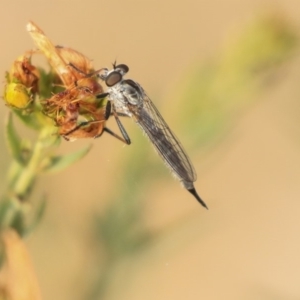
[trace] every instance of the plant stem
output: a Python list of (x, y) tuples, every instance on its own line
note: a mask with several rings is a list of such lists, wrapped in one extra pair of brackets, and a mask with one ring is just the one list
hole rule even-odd
[(31, 187), (34, 180), (37, 175), (40, 163), (43, 156), (43, 151), (44, 147), (42, 142), (41, 139), (41, 134), (34, 147), (31, 157), (29, 161), (21, 173), (13, 188), (15, 196), (16, 196), (20, 199), (22, 199), (27, 196), (27, 194)]

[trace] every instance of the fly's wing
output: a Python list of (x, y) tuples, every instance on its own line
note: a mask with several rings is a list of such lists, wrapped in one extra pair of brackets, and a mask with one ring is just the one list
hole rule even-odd
[(177, 176), (181, 180), (187, 182), (196, 182), (197, 176), (192, 164), (179, 141), (168, 126), (159, 112), (145, 92), (141, 88), (141, 95), (143, 99), (143, 105), (139, 107), (135, 107), (131, 106), (131, 110), (134, 115), (136, 121), (145, 132), (161, 156), (170, 168)]

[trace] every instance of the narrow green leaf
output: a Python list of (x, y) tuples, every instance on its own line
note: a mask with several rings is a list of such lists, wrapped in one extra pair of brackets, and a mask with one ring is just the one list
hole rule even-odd
[(45, 195), (43, 195), (39, 203), (38, 202), (38, 207), (34, 215), (30, 225), (27, 226), (24, 232), (24, 235), (27, 235), (31, 233), (40, 223), (44, 215), (46, 208), (46, 204), (47, 204)]
[(48, 158), (48, 161), (43, 169), (43, 171), (48, 173), (59, 172), (67, 168), (81, 159), (90, 151), (91, 147), (91, 145), (78, 151), (67, 155), (61, 156), (55, 156)]
[(10, 225), (11, 228), (15, 229), (20, 236), (24, 236), (24, 235), (26, 228), (25, 215), (23, 210), (21, 209), (15, 211), (12, 221)]
[[(7, 185), (11, 190), (14, 187), (19, 177), (22, 173), (23, 169), (24, 171), (24, 166), (19, 164), (17, 161), (12, 161), (12, 162), (7, 173)], [(1, 215), (0, 217), (1, 219)]]
[(11, 154), (16, 161), (22, 165), (25, 163), (22, 154), (21, 147), (21, 139), (17, 133), (15, 128), (13, 122), (12, 114), (10, 112), (6, 124), (6, 139), (8, 147), (11, 153)]
[(0, 206), (0, 228), (1, 230), (4, 228), (8, 226), (9, 221), (6, 221), (11, 218), (10, 217), (11, 213), (10, 213), (12, 205), (11, 206), (11, 201), (7, 198), (6, 197), (2, 197), (1, 199)]

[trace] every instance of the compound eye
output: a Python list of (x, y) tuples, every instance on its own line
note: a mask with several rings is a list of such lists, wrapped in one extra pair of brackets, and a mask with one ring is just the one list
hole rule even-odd
[(107, 77), (106, 76), (105, 82), (108, 87), (111, 87), (118, 83), (122, 80), (122, 75), (118, 72), (116, 71), (111, 72)]
[(120, 65), (115, 66), (115, 70), (120, 70), (123, 76), (125, 74), (129, 71), (129, 67), (127, 65), (123, 64), (118, 64)]

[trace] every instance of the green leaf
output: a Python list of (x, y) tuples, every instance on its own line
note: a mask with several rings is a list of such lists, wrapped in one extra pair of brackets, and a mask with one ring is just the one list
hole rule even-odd
[(16, 161), (22, 165), (24, 165), (24, 159), (22, 155), (22, 147), (21, 143), (22, 143), (21, 139), (17, 133), (15, 128), (13, 122), (12, 114), (10, 112), (8, 118), (6, 125), (6, 138), (8, 146), (9, 149), (13, 157)]
[(12, 221), (10, 225), (10, 227), (16, 230), (20, 236), (23, 236), (25, 232), (26, 228), (25, 215), (21, 208), (20, 209), (15, 211)]
[(39, 130), (41, 128), (41, 124), (39, 121), (39, 114), (42, 114), (39, 112), (33, 112), (28, 109), (28, 112), (25, 108), (25, 110), (17, 109), (12, 109), (14, 112), (25, 125), (35, 130)]
[(40, 132), (39, 142), (40, 140), (41, 144), (42, 142), (43, 148), (56, 147), (60, 145), (61, 141), (61, 137), (58, 135), (57, 130), (54, 126), (44, 126)]
[(40, 77), (39, 82), (39, 95), (40, 99), (46, 99), (52, 97), (54, 93), (55, 94), (60, 92), (64, 90), (64, 89), (61, 85), (63, 84), (62, 83), (59, 77), (53, 70), (47, 71), (41, 68), (39, 68)]
[(91, 145), (78, 151), (67, 155), (61, 156), (54, 156), (49, 158), (48, 156), (47, 160), (49, 161), (43, 163), (44, 166), (43, 171), (48, 173), (59, 172), (67, 168), (84, 157), (90, 150), (91, 149)]
[(39, 203), (39, 205), (34, 215), (33, 220), (32, 220), (30, 225), (27, 226), (24, 232), (24, 235), (28, 235), (29, 234), (39, 225), (41, 221), (43, 216), (46, 209), (46, 204), (47, 204), (46, 200), (46, 196), (44, 195), (43, 195)]
[(0, 228), (1, 230), (9, 225), (9, 221), (11, 213), (10, 213), (12, 205), (10, 199), (6, 198), (7, 197), (3, 197), (1, 198), (0, 207)]

